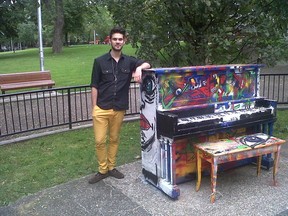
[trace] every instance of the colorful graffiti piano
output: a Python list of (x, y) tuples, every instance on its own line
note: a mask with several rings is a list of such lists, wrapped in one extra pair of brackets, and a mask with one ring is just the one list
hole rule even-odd
[[(273, 124), (276, 119), (276, 101), (266, 99), (259, 96), (260, 78), (260, 69), (263, 65), (250, 64), (248, 65), (218, 65), (172, 68), (154, 68), (143, 71), (143, 78), (141, 86), (141, 100), (140, 117), (142, 160), (142, 172), (146, 180), (161, 190), (172, 198), (176, 198), (181, 194), (177, 184), (191, 180), (196, 177), (196, 161), (193, 145), (204, 142), (259, 132), (273, 135)], [(252, 162), (250, 160), (228, 163), (222, 170)], [(272, 167), (273, 159), (269, 155), (262, 159), (264, 166)], [(205, 165), (201, 167), (205, 170)]]

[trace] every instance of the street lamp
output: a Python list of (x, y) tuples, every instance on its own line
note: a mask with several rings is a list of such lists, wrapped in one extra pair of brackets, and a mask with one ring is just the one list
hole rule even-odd
[(40, 63), (40, 70), (43, 71), (44, 71), (44, 54), (43, 50), (42, 33), (42, 26), (41, 9), (41, 0), (38, 0), (38, 4), (39, 4), (37, 11), (38, 19), (38, 33), (39, 47)]

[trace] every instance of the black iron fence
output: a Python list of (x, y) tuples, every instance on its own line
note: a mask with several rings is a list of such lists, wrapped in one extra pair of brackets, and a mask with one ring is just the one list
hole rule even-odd
[[(88, 85), (86, 86), (80, 86), (60, 88), (47, 89), (9, 94), (0, 95), (0, 137), (4, 137), (22, 133), (64, 126), (68, 126), (71, 130), (74, 125), (78, 125), (92, 120), (91, 111), (92, 107), (91, 102), (91, 90)], [(127, 109), (126, 116), (139, 114), (139, 107), (140, 103), (139, 88), (138, 84), (132, 82), (129, 94), (130, 106), (128, 111)]]
[[(91, 94), (90, 87), (87, 85), (81, 86), (58, 88), (49, 89), (0, 95), (0, 138), (23, 133), (31, 132), (37, 130), (41, 130), (63, 126), (65, 128), (69, 127), (71, 130), (74, 125), (84, 124), (92, 121), (91, 112)], [(260, 95), (272, 99), (277, 100), (279, 105), (288, 105), (288, 86), (284, 84), (288, 82), (288, 74), (270, 74), (261, 74), (260, 86)], [(132, 83), (130, 89), (129, 100), (130, 106), (126, 113), (126, 116), (139, 114), (140, 107), (140, 93), (138, 83)]]

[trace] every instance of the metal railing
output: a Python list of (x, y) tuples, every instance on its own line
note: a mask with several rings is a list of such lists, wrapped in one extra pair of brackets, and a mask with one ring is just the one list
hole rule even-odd
[[(59, 88), (47, 89), (9, 94), (0, 95), (0, 138), (18, 134), (59, 127), (62, 127), (71, 129), (76, 125), (86, 124), (92, 120), (91, 111), (91, 91), (89, 85), (79, 86)], [(261, 74), (260, 87), (260, 95), (272, 99), (277, 100), (279, 104), (288, 105), (288, 85), (286, 88), (285, 83), (288, 83), (288, 74)], [(138, 83), (131, 83), (129, 95), (129, 111), (128, 109), (125, 116), (139, 114), (140, 110), (140, 93)]]
[[(91, 88), (86, 84), (85, 86), (79, 86), (59, 88), (47, 89), (0, 95), (0, 137), (4, 137), (17, 134), (56, 127), (68, 126), (71, 130), (74, 124), (78, 125), (92, 120), (91, 111)], [(139, 114), (139, 103), (140, 105), (139, 86), (135, 83), (131, 83), (129, 97), (130, 106), (125, 115), (132, 115)]]
[(274, 73), (264, 73), (266, 74), (261, 74), (260, 89), (260, 95), (265, 97), (271, 99), (278, 101), (278, 104), (288, 105), (288, 84), (287, 86), (288, 80), (288, 74)]

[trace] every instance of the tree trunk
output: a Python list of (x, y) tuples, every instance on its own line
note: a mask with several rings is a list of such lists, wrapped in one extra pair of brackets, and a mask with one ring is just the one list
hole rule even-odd
[(52, 49), (53, 53), (58, 53), (62, 52), (63, 43), (62, 41), (64, 22), (64, 15), (63, 4), (63, 0), (55, 0), (56, 14), (56, 16), (54, 26), (54, 31)]
[(68, 33), (66, 31), (65, 36), (65, 46), (69, 47), (67, 46), (69, 46)]

